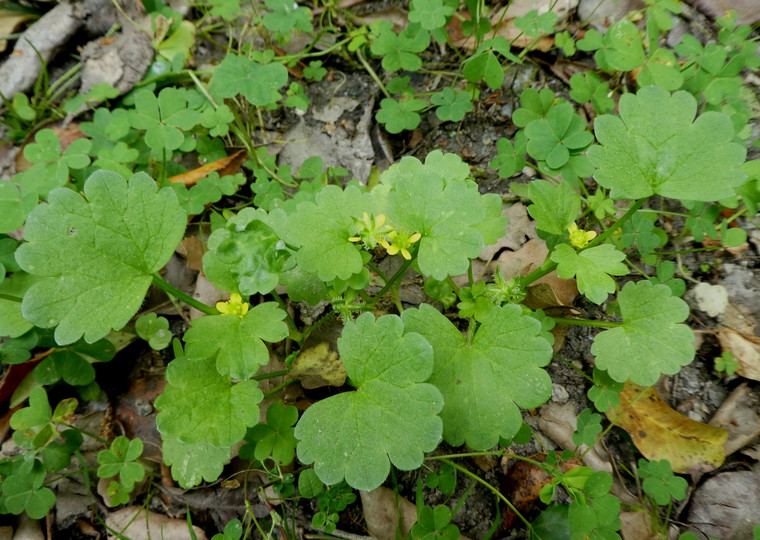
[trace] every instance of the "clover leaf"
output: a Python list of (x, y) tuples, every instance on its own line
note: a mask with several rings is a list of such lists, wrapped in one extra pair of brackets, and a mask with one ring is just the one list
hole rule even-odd
[(577, 217), (580, 210), (581, 202), (580, 197), (566, 181), (558, 184), (552, 184), (543, 180), (535, 180), (529, 183), (529, 197), (533, 203), (528, 207), (528, 212), (535, 221), (538, 228), (552, 234), (561, 235), (565, 233)]
[(277, 234), (266, 222), (266, 214), (260, 210), (245, 208), (238, 214), (229, 219), (226, 226), (216, 230), (209, 236), (208, 249), (203, 258), (204, 271), (208, 279), (218, 287), (225, 291), (236, 292), (249, 296), (257, 293), (268, 294), (277, 286), (280, 273), (286, 269), (286, 265), (290, 259), (290, 252), (282, 247), (282, 242)]
[(46, 475), (46, 470), (41, 462), (36, 459), (23, 466), (22, 470), (4, 479), (1, 486), (2, 492), (2, 499), (0, 499), (7, 511), (16, 515), (26, 512), (31, 519), (43, 519), (56, 502), (55, 494), (48, 488), (43, 486)]
[[(491, 198), (480, 194), (475, 184), (467, 179), (469, 168), (456, 156), (435, 151), (429, 154), (424, 164), (412, 157), (406, 157), (383, 173), (380, 181), (388, 187), (387, 191), (379, 190), (385, 196), (383, 212), (387, 217), (390, 225), (410, 233), (420, 233), (422, 237), (419, 243), (418, 260), (421, 273), (442, 281), (450, 275), (457, 275), (467, 271), (469, 260), (478, 256), (485, 244), (485, 236), (490, 241), (494, 241), (491, 232), (499, 229), (503, 232), (505, 221), (501, 216), (501, 204), (494, 205), (489, 202)], [(487, 235), (479, 228), (489, 222)]]
[(596, 365), (599, 369), (606, 370), (611, 378), (619, 382), (630, 380), (642, 386), (652, 386), (662, 374), (673, 374), (692, 361), (694, 355), (693, 334), (689, 327), (681, 323), (688, 317), (689, 309), (685, 301), (673, 296), (667, 285), (653, 285), (651, 281), (628, 282), (617, 296), (623, 321), (621, 326), (604, 331), (596, 336), (590, 352), (596, 356)]
[(311, 16), (309, 9), (298, 4), (290, 0), (265, 0), (266, 7), (273, 11), (265, 14), (262, 21), (268, 30), (284, 34), (290, 32), (295, 29), (307, 32), (312, 31)]
[(241, 457), (247, 447), (251, 451), (247, 451), (251, 458), (261, 461), (271, 457), (278, 463), (284, 465), (290, 464), (294, 459), (297, 442), (294, 433), (294, 426), (298, 418), (298, 410), (293, 406), (285, 406), (277, 402), (272, 404), (267, 408), (266, 417), (266, 422), (259, 423), (248, 431), (246, 439), (250, 444), (243, 447), (240, 452)]
[(288, 327), (282, 320), (286, 315), (276, 302), (267, 302), (256, 306), (242, 316), (232, 315), (216, 315), (202, 317), (194, 320), (190, 329), (185, 333), (184, 340), (187, 345), (186, 354), (188, 358), (198, 360), (215, 356), (217, 370), (221, 374), (240, 379), (248, 379), (258, 371), (259, 367), (269, 362), (269, 352), (263, 341), (276, 342), (288, 336)]
[(258, 404), (264, 396), (255, 381), (248, 380), (232, 383), (228, 375), (222, 375), (217, 371), (215, 359), (190, 360), (185, 357), (178, 357), (170, 363), (166, 373), (167, 384), (163, 394), (156, 399), (155, 406), (160, 411), (157, 416), (157, 427), (161, 434), (176, 438), (185, 443), (195, 443), (202, 441), (215, 446), (230, 446), (242, 440), (247, 429), (258, 421)]
[(382, 68), (390, 72), (401, 70), (410, 71), (418, 71), (422, 66), (422, 59), (416, 54), (425, 50), (431, 41), (428, 31), (416, 24), (410, 24), (398, 35), (393, 30), (393, 23), (386, 20), (381, 20), (371, 26), (375, 36), (372, 41), (370, 49), (373, 55), (382, 58)]
[(469, 95), (465, 92), (455, 92), (452, 88), (446, 87), (440, 92), (432, 95), (430, 100), (433, 105), (437, 105), (436, 114), (441, 121), (461, 121), (467, 113), (472, 111), (474, 107)]
[(286, 84), (288, 76), (286, 68), (282, 64), (276, 63), (262, 65), (244, 57), (228, 54), (215, 70), (208, 91), (221, 98), (232, 98), (241, 93), (251, 105), (267, 107), (280, 99), (279, 89)]
[(119, 475), (119, 481), (127, 490), (131, 490), (137, 482), (141, 482), (145, 475), (145, 470), (141, 464), (134, 462), (143, 454), (143, 442), (139, 438), (131, 440), (123, 435), (114, 439), (109, 449), (99, 452), (97, 458), (100, 465), (97, 471), (98, 478), (110, 478)]
[(686, 480), (678, 476), (674, 475), (670, 462), (665, 459), (657, 461), (647, 461), (643, 458), (638, 461), (639, 468), (638, 472), (643, 481), (642, 486), (645, 492), (653, 498), (658, 505), (668, 505), (671, 501), (671, 497), (677, 500), (683, 500), (686, 496), (686, 492), (688, 485)]
[(534, 408), (545, 402), (551, 396), (551, 379), (542, 367), (550, 362), (552, 354), (551, 344), (539, 335), (542, 326), (537, 320), (527, 315), (516, 305), (494, 307), (469, 342), (447, 318), (431, 306), (424, 304), (418, 309), (407, 309), (402, 316), (406, 330), (420, 334), (431, 343), (435, 352), (435, 365), (429, 381), (441, 390), (445, 403), (441, 414), (444, 424), (443, 438), (454, 447), (466, 443), (472, 450), (487, 450), (498, 444), (500, 438), (510, 439), (518, 432), (523, 422), (519, 408)]
[(527, 152), (536, 159), (543, 161), (551, 168), (558, 169), (567, 163), (572, 151), (580, 151), (593, 142), (593, 136), (587, 131), (585, 122), (573, 109), (569, 103), (565, 102), (551, 108), (544, 118), (540, 118), (532, 121), (524, 128), (527, 139)]
[(604, 244), (577, 252), (571, 247), (566, 244), (559, 244), (551, 256), (552, 261), (558, 263), (557, 271), (559, 278), (566, 279), (576, 278), (579, 291), (594, 303), (600, 304), (606, 300), (609, 293), (615, 292), (615, 282), (609, 275), (621, 276), (628, 274), (628, 267), (620, 261), (625, 260), (625, 254), (617, 250), (610, 244)]
[(701, 201), (712, 201), (732, 196), (735, 188), (744, 181), (745, 175), (741, 168), (746, 155), (745, 147), (734, 142), (734, 131), (730, 118), (723, 113), (712, 111), (705, 112), (694, 121), (697, 110), (697, 103), (694, 97), (682, 90), (671, 94), (658, 86), (641, 88), (638, 93), (622, 95), (619, 106), (620, 116), (603, 115), (595, 119), (595, 133), (600, 145), (589, 148), (587, 154), (597, 170), (594, 176), (598, 183), (611, 190), (610, 196), (615, 199), (637, 199), (657, 194), (671, 198)]
[(375, 319), (373, 315), (366, 313), (345, 326), (337, 346), (351, 381), (358, 390), (332, 396), (309, 407), (295, 427), (295, 437), (300, 440), (297, 449), (299, 460), (305, 464), (315, 463), (314, 469), (321, 481), (327, 484), (336, 484), (343, 479), (354, 488), (369, 491), (381, 485), (390, 471), (390, 463), (402, 470), (413, 470), (422, 464), (424, 453), (432, 450), (441, 442), (441, 420), (437, 415), (442, 405), (441, 393), (434, 386), (422, 382), (430, 376), (433, 365), (433, 353), (430, 344), (418, 334), (405, 333), (400, 317), (388, 315)]
[(390, 133), (395, 134), (405, 130), (413, 130), (418, 126), (421, 120), (420, 115), (416, 112), (422, 109), (427, 105), (425, 101), (420, 99), (415, 99), (409, 96), (405, 96), (398, 100), (391, 98), (385, 98), (380, 103), (380, 110), (377, 111), (375, 117), (378, 122), (384, 125), (386, 130)]
[(493, 158), (489, 164), (490, 168), (498, 169), (498, 175), (502, 178), (508, 178), (512, 176), (523, 169), (526, 163), (525, 156), (526, 148), (526, 140), (524, 131), (520, 130), (514, 135), (514, 143), (508, 139), (501, 137), (497, 142), (497, 148), (498, 154)]
[(408, 17), (409, 21), (413, 23), (419, 23), (425, 30), (434, 30), (444, 26), (448, 18), (455, 12), (456, 8), (451, 2), (446, 3), (444, 0), (412, 0), (410, 3), (410, 11)]
[(192, 443), (186, 443), (176, 438), (162, 434), (162, 454), (164, 463), (171, 467), (172, 478), (178, 482), (182, 488), (187, 489), (200, 484), (203, 480), (211, 482), (217, 479), (222, 472), (224, 466), (230, 459), (230, 448), (226, 446), (217, 446), (202, 440)]
[(43, 278), (27, 291), (22, 302), (22, 313), (27, 320), (42, 328), (56, 327), (55, 338), (59, 345), (72, 343), (84, 335), (85, 340), (91, 343), (103, 337), (112, 329), (121, 329), (140, 307), (154, 274), (165, 265), (181, 239), (186, 225), (186, 215), (179, 207), (173, 191), (166, 188), (159, 190), (153, 180), (144, 173), (138, 173), (127, 180), (112, 171), (98, 171), (89, 177), (84, 186), (84, 197), (64, 187), (51, 191), (47, 203), (41, 204), (30, 213), (25, 229), (26, 242), (16, 252), (17, 263), (27, 272)]
[(200, 113), (188, 107), (186, 94), (178, 88), (166, 87), (156, 96), (153, 92), (146, 90), (139, 91), (135, 96), (135, 110), (131, 112), (129, 117), (130, 123), (134, 128), (145, 131), (145, 142), (149, 147), (158, 152), (175, 150), (181, 147), (185, 140), (185, 133), (200, 123), (201, 119)]
[(372, 213), (372, 200), (369, 194), (363, 194), (358, 188), (351, 186), (344, 190), (330, 184), (317, 193), (314, 202), (304, 202), (298, 205), (297, 213), (290, 217), (290, 225), (287, 233), (289, 242), (302, 246), (296, 253), (296, 258), (299, 265), (306, 273), (316, 273), (322, 281), (330, 281), (336, 278), (345, 280), (362, 271), (363, 265), (362, 257), (356, 245), (348, 240), (354, 236), (354, 224), (356, 219), (360, 219), (364, 212)]
[(147, 341), (153, 350), (161, 350), (167, 347), (172, 339), (172, 334), (169, 328), (169, 321), (164, 317), (160, 317), (151, 312), (140, 316), (135, 323), (135, 330), (138, 336)]

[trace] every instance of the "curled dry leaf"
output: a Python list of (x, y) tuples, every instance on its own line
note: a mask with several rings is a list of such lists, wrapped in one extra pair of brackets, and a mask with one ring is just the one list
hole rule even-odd
[(182, 183), (188, 187), (197, 184), (198, 181), (209, 176), (213, 172), (218, 172), (219, 176), (231, 175), (236, 173), (247, 157), (246, 150), (239, 150), (233, 154), (202, 166), (182, 174), (176, 175), (169, 178), (169, 182)]
[(290, 375), (295, 378), (300, 379), (303, 388), (310, 389), (326, 386), (340, 386), (344, 384), (347, 376), (345, 368), (339, 356), (337, 345), (337, 340), (340, 336), (343, 327), (340, 321), (334, 320), (325, 324), (317, 330), (310, 334), (300, 352), (293, 362)]
[(737, 331), (731, 328), (723, 328), (718, 331), (718, 338), (724, 351), (728, 351), (732, 353), (735, 359), (739, 362), (740, 366), (736, 371), (737, 374), (745, 378), (760, 381), (760, 338)]
[(653, 387), (643, 387), (628, 381), (620, 394), (621, 404), (606, 413), (609, 420), (629, 433), (636, 447), (649, 461), (668, 459), (675, 473), (699, 474), (713, 470), (722, 464), (725, 458), (724, 445), (728, 438), (728, 432), (724, 429), (695, 421), (675, 411), (664, 401)]
[[(119, 509), (109, 515), (106, 519), (106, 524), (110, 530), (115, 530), (120, 534), (119, 538), (127, 537), (133, 540), (147, 540), (157, 538), (165, 540), (189, 540), (194, 537), (198, 540), (206, 540), (206, 536), (203, 530), (193, 525), (192, 536), (186, 519), (172, 519), (164, 515), (147, 511), (141, 507), (133, 506)], [(109, 534), (110, 539), (116, 537)]]

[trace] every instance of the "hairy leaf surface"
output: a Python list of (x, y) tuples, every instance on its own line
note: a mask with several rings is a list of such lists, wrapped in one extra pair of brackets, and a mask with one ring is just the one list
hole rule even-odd
[(121, 329), (140, 307), (155, 272), (165, 265), (182, 237), (186, 222), (185, 213), (180, 209), (174, 192), (167, 188), (159, 190), (152, 179), (144, 173), (138, 173), (128, 181), (118, 174), (110, 171), (98, 171), (89, 177), (84, 188), (84, 197), (67, 188), (54, 189), (50, 194), (47, 203), (41, 204), (30, 213), (25, 229), (26, 242), (17, 249), (16, 256), (19, 264), (26, 272), (43, 278), (29, 289), (23, 299), (22, 314), (29, 321), (42, 328), (56, 327), (55, 338), (59, 345), (72, 343), (82, 337), (91, 343), (103, 337), (112, 329)]

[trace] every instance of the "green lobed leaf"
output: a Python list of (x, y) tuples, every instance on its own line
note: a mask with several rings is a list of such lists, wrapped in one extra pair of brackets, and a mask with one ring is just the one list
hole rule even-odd
[(455, 92), (452, 88), (446, 87), (440, 92), (432, 95), (430, 99), (432, 105), (437, 105), (436, 114), (441, 121), (461, 121), (467, 113), (472, 111), (474, 106), (469, 96), (466, 92)]
[(734, 132), (730, 118), (722, 113), (711, 111), (704, 113), (694, 120), (697, 110), (696, 99), (685, 91), (679, 91), (672, 95), (663, 88), (652, 86), (640, 89), (637, 94), (622, 95), (619, 106), (620, 116), (603, 115), (595, 119), (595, 133), (600, 145), (589, 148), (586, 154), (597, 168), (594, 178), (603, 186), (612, 190), (610, 196), (615, 199), (638, 199), (657, 194), (672, 198), (702, 201), (710, 201), (730, 197), (746, 177), (741, 168), (746, 155), (745, 147), (733, 142)]
[(550, 362), (552, 354), (550, 343), (540, 336), (541, 326), (537, 320), (524, 314), (519, 306), (515, 305), (494, 308), (476, 332), (470, 343), (447, 318), (431, 306), (424, 304), (418, 309), (408, 309), (401, 316), (408, 331), (419, 333), (431, 343), (435, 352), (435, 367), (429, 381), (440, 389), (445, 403), (441, 414), (444, 424), (444, 438), (451, 445), (458, 446), (464, 443), (473, 450), (487, 450), (498, 444), (500, 438), (509, 439), (518, 432), (523, 422), (519, 408), (534, 408), (545, 402), (551, 396), (551, 379), (542, 367)]
[(245, 380), (235, 383), (231, 382), (229, 376), (222, 375), (217, 371), (215, 359), (190, 360), (184, 357), (178, 357), (170, 363), (166, 373), (167, 384), (163, 394), (156, 399), (155, 406), (160, 411), (157, 416), (157, 427), (162, 436), (174, 437), (184, 443), (204, 442), (210, 445), (221, 447), (229, 447), (243, 439), (247, 427), (253, 426), (259, 420), (258, 404), (264, 397), (255, 380)]
[(528, 207), (528, 212), (536, 222), (537, 227), (551, 234), (562, 235), (566, 233), (569, 227), (577, 218), (581, 205), (581, 198), (566, 181), (558, 184), (553, 184), (544, 180), (534, 180), (529, 183), (529, 197), (533, 203)]
[(630, 380), (642, 386), (652, 386), (662, 374), (674, 374), (691, 362), (694, 356), (693, 333), (683, 322), (688, 316), (689, 308), (683, 300), (673, 296), (669, 288), (662, 284), (654, 285), (650, 281), (628, 282), (617, 296), (623, 320), (622, 326), (603, 331), (596, 336), (590, 352), (596, 356), (596, 364), (599, 369), (606, 370), (611, 378), (619, 382)]
[[(421, 273), (439, 280), (466, 272), (470, 260), (478, 256), (484, 247), (486, 238), (493, 242), (493, 233), (506, 227), (505, 218), (501, 217), (501, 205), (494, 205), (485, 197), (480, 194), (475, 184), (468, 179), (469, 169), (457, 156), (434, 151), (428, 155), (424, 164), (412, 157), (405, 157), (399, 163), (392, 166), (381, 175), (381, 181), (384, 189), (375, 189), (379, 204), (390, 225), (409, 234), (419, 233), (423, 236), (419, 242), (418, 262)], [(489, 222), (485, 237), (480, 227)]]
[(390, 72), (401, 70), (410, 71), (416, 71), (422, 67), (422, 59), (416, 54), (425, 50), (430, 42), (430, 34), (422, 27), (415, 24), (408, 25), (399, 35), (393, 31), (393, 22), (382, 20), (372, 25), (375, 37), (372, 41), (370, 49), (373, 55), (377, 57), (382, 57), (382, 68)]
[(336, 186), (330, 184), (316, 194), (315, 202), (304, 202), (298, 205), (297, 213), (290, 218), (290, 226), (287, 232), (289, 243), (301, 246), (295, 256), (300, 267), (307, 273), (316, 273), (322, 281), (331, 281), (336, 278), (345, 280), (362, 271), (363, 263), (360, 251), (349, 239), (353, 234), (355, 220), (361, 218), (364, 212), (372, 213), (373, 206), (371, 196), (352, 186), (343, 190)]
[(405, 130), (413, 130), (419, 125), (421, 118), (417, 111), (423, 109), (427, 104), (424, 100), (411, 98), (413, 97), (405, 96), (398, 100), (387, 98), (381, 100), (380, 107), (375, 116), (376, 120), (380, 123), (384, 125), (386, 130), (390, 133), (395, 134)]
[(230, 459), (230, 446), (217, 446), (202, 440), (192, 443), (188, 443), (162, 433), (162, 452), (164, 463), (171, 467), (172, 478), (178, 482), (182, 488), (187, 489), (198, 485), (204, 480), (208, 482), (213, 482), (221, 475), (224, 466)]
[(305, 464), (313, 463), (316, 474), (325, 484), (335, 484), (343, 479), (354, 488), (369, 491), (379, 486), (387, 477), (391, 464), (402, 470), (413, 470), (421, 465), (425, 453), (437, 447), (441, 437), (441, 420), (437, 415), (442, 405), (441, 393), (433, 386), (422, 382), (429, 377), (433, 364), (432, 347), (419, 335), (405, 332), (400, 317), (389, 315), (375, 319), (373, 315), (366, 313), (345, 326), (338, 347), (350, 379), (358, 390), (325, 398), (308, 408), (296, 426), (295, 435), (300, 441), (297, 449), (299, 460)]
[(594, 303), (600, 304), (607, 299), (608, 294), (615, 291), (615, 282), (609, 275), (621, 276), (628, 274), (628, 267), (620, 261), (625, 260), (625, 254), (617, 250), (610, 244), (604, 244), (577, 252), (567, 244), (559, 244), (551, 255), (551, 260), (558, 264), (557, 273), (560, 278), (567, 279), (576, 278), (578, 290)]
[(105, 336), (112, 329), (121, 329), (140, 307), (154, 274), (167, 262), (183, 235), (186, 223), (185, 213), (180, 209), (173, 191), (166, 188), (159, 190), (151, 178), (144, 173), (138, 173), (127, 180), (112, 171), (99, 171), (89, 177), (84, 186), (84, 197), (66, 188), (60, 188), (51, 192), (47, 203), (41, 204), (30, 213), (25, 229), (26, 243), (17, 248), (16, 259), (23, 270), (43, 278), (27, 291), (22, 302), (22, 315), (29, 321), (42, 328), (56, 327), (55, 338), (59, 345), (71, 344), (83, 336), (90, 344)]
[(187, 345), (186, 354), (190, 360), (200, 360), (215, 357), (217, 372), (237, 379), (247, 379), (254, 375), (261, 366), (269, 362), (269, 352), (263, 341), (277, 342), (288, 336), (288, 327), (283, 321), (286, 315), (277, 302), (267, 302), (255, 306), (242, 317), (235, 315), (220, 315), (206, 316), (193, 320), (191, 328), (184, 334), (184, 340)]
[(413, 23), (419, 23), (425, 30), (433, 30), (444, 26), (448, 18), (455, 12), (456, 8), (451, 2), (447, 3), (443, 0), (411, 0), (410, 4), (409, 21)]
[(215, 230), (208, 239), (208, 249), (203, 258), (204, 271), (208, 280), (224, 291), (237, 292), (247, 296), (259, 293), (268, 294), (277, 286), (280, 273), (285, 270), (291, 254), (282, 247), (280, 237), (266, 222), (266, 214), (258, 209), (246, 208), (228, 220), (226, 227)]

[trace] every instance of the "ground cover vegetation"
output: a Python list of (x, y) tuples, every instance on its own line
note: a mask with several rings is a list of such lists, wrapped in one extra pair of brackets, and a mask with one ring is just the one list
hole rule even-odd
[[(159, 1), (143, 3), (154, 20), (168, 21), (161, 55), (143, 81), (122, 97), (106, 85), (56, 102), (22, 94), (7, 97), (4, 121), (10, 138), (34, 137), (22, 151), (31, 166), (0, 185), (0, 264), (0, 326), (3, 369), (38, 361), (13, 396), (12, 439), (19, 452), (0, 461), (0, 513), (43, 518), (57, 502), (51, 486), (65, 473), (105, 479), (111, 505), (145, 499), (145, 480), (159, 482), (156, 464), (144, 460), (142, 439), (119, 436), (104, 442), (95, 467), (86, 465), (79, 448), (91, 434), (76, 426), (77, 408), (100, 395), (95, 366), (112, 361), (124, 342), (138, 338), (170, 357), (164, 391), (155, 401), (163, 462), (182, 489), (225, 478), (225, 466), (235, 457), (266, 476), (261, 496), (284, 501), (263, 518), (246, 509), (213, 538), (298, 537), (292, 515), (299, 500), (315, 500), (312, 526), (328, 535), (339, 527), (342, 513), (360, 492), (395, 486), (400, 472), (420, 470), (416, 506), (418, 519), (408, 538), (459, 538), (455, 505), (426, 505), (425, 492), (453, 493), (456, 483), (486, 484), (497, 507), (517, 513), (517, 527), (529, 538), (620, 538), (622, 510), (649, 514), (653, 534), (667, 536), (679, 502), (687, 498), (689, 472), (716, 468), (724, 458), (720, 432), (682, 462), (641, 457), (635, 470), (623, 468), (626, 481), (640, 483), (639, 499), (628, 502), (613, 493), (613, 475), (577, 461), (600, 442), (663, 375), (675, 375), (696, 356), (679, 254), (668, 247), (675, 235), (714, 239), (715, 250), (740, 246), (748, 239), (739, 219), (758, 214), (760, 161), (747, 159), (748, 150), (759, 146), (750, 124), (755, 98), (742, 77), (760, 66), (755, 36), (729, 14), (717, 20), (716, 40), (705, 43), (687, 33), (673, 46), (664, 39), (682, 9), (675, 0), (646, 0), (646, 7), (614, 22), (603, 34), (589, 27), (578, 34), (559, 29), (555, 12), (531, 12), (513, 21), (527, 43), (520, 48), (495, 32), (491, 7), (479, 0), (412, 0), (403, 29), (388, 21), (354, 25), (333, 1), (311, 6), (280, 0), (255, 3), (212, 0), (193, 4), (194, 18), (184, 18)], [(505, 234), (505, 197), (479, 189), (478, 172), (457, 154), (434, 150), (358, 179), (312, 155), (298, 171), (281, 165), (258, 137), (271, 114), (299, 114), (310, 107), (305, 85), (328, 77), (334, 63), (369, 73), (381, 96), (373, 118), (391, 135), (414, 131), (427, 113), (455, 127), (492, 91), (499, 90), (510, 67), (526, 62), (535, 43), (555, 33), (552, 55), (593, 57), (594, 69), (572, 76), (566, 98), (548, 88), (525, 88), (511, 117), (517, 132), (499, 140), (491, 167), (505, 183), (530, 165), (537, 178), (510, 186), (513, 201), (520, 197), (549, 251), (543, 263), (524, 275), (474, 274), (473, 260)], [(558, 326), (598, 327), (591, 348), (595, 365), (586, 369), (590, 406), (578, 416), (573, 448), (548, 452), (540, 459), (510, 450), (533, 439), (524, 416), (553, 396), (549, 370)], [(310, 397), (310, 406), (288, 402), (285, 392), (298, 378), (265, 389), (262, 382), (288, 373), (311, 334), (334, 322), (341, 326), (337, 347), (347, 386)], [(538, 510), (528, 514), (462, 464), (477, 454), (528, 462), (546, 473)], [(190, 230), (203, 231), (202, 273), (226, 298), (208, 306), (166, 281), (160, 272)], [(560, 278), (575, 281), (586, 305), (600, 306), (591, 318), (539, 304), (537, 281), (555, 271)], [(183, 327), (153, 312), (141, 313), (150, 287), (162, 289), (182, 311), (189, 305), (201, 314)], [(90, 104), (80, 138), (63, 148), (58, 135), (44, 124)], [(219, 61), (201, 69), (190, 61), (197, 42), (221, 36), (227, 41)], [(400, 299), (401, 282), (411, 274), (422, 281), (428, 300), (412, 308)], [(225, 163), (192, 182), (175, 181), (188, 172), (187, 155), (206, 163)], [(427, 67), (433, 51), (446, 48), (459, 60), (434, 73)], [(297, 318), (298, 308), (323, 305), (326, 313), (308, 326)], [(471, 47), (453, 47), (447, 27), (456, 18)], [(434, 91), (419, 88), (419, 75), (441, 77)], [(725, 370), (741, 368), (729, 354), (721, 358)], [(262, 370), (280, 353), (283, 370)], [(455, 454), (433, 454), (442, 443), (458, 449)], [(680, 539), (698, 538), (685, 523)], [(663, 227), (663, 217), (677, 218), (675, 229)], [(239, 146), (237, 168), (225, 167)], [(304, 46), (287, 48), (305, 35)]]

